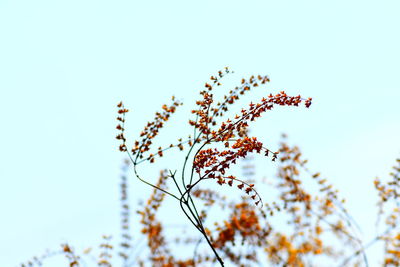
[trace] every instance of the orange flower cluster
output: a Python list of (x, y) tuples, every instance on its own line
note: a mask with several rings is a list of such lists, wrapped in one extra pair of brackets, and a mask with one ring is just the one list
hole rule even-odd
[(121, 102), (116, 106), (119, 108), (118, 111), (119, 117), (118, 115), (117, 119), (119, 122), (119, 123), (116, 127), (116, 129), (120, 132), (116, 137), (116, 139), (123, 141), (122, 142), (119, 147), (119, 150), (122, 152), (126, 152), (127, 150), (126, 143), (126, 139), (124, 135), (124, 131), (125, 131), (124, 127), (125, 121), (125, 114), (130, 111), (129, 110), (125, 108), (122, 102)]
[(231, 216), (230, 221), (225, 221), (223, 227), (217, 225), (216, 231), (218, 231), (218, 236), (213, 245), (217, 248), (221, 248), (225, 246), (227, 242), (231, 242), (234, 246), (235, 242), (235, 237), (237, 233), (242, 237), (242, 242), (247, 239), (252, 239), (253, 243), (266, 236), (266, 234), (262, 228), (259, 223), (259, 218), (254, 209), (247, 202), (243, 202), (235, 205), (234, 212)]
[(239, 100), (240, 95), (244, 95), (246, 93), (245, 92), (249, 91), (253, 88), (258, 87), (260, 84), (263, 85), (270, 81), (269, 77), (268, 76), (264, 76), (258, 75), (257, 77), (253, 76), (252, 76), (247, 80), (242, 78), (241, 85), (242, 86), (238, 86), (234, 88), (235, 89), (229, 91), (229, 94), (224, 96), (224, 101), (220, 102), (217, 103), (217, 107), (211, 109), (212, 115), (216, 117), (220, 117), (224, 115), (228, 110), (228, 105), (232, 105), (233, 104), (238, 100)]
[(380, 199), (378, 203), (377, 203), (379, 210), (378, 224), (381, 216), (387, 211), (385, 225), (386, 223), (387, 230), (381, 235), (379, 239), (384, 241), (385, 255), (384, 266), (400, 266), (400, 231), (399, 227), (400, 223), (400, 204), (399, 200), (400, 194), (400, 159), (396, 159), (397, 165), (393, 167), (394, 171), (390, 173), (391, 180), (385, 183), (378, 179), (377, 178), (374, 182), (375, 187), (378, 192)]
[(150, 146), (153, 142), (151, 140), (155, 138), (158, 134), (160, 129), (164, 126), (164, 122), (168, 121), (169, 117), (176, 111), (176, 107), (182, 104), (173, 98), (171, 99), (174, 101), (172, 105), (168, 106), (164, 104), (162, 107), (163, 111), (161, 112), (156, 112), (154, 119), (150, 122), (148, 122), (144, 129), (140, 134), (140, 136), (145, 138), (141, 141), (135, 141), (135, 145), (131, 151), (133, 156), (134, 155), (139, 152), (139, 158), (144, 157), (140, 154), (150, 150)]
[(392, 198), (396, 199), (400, 197), (400, 159), (397, 159), (398, 166), (394, 166), (393, 168), (396, 172), (391, 172), (390, 175), (393, 179), (385, 185), (384, 186), (378, 178), (374, 182), (375, 187), (377, 190), (379, 194), (381, 201), (381, 203), (385, 202)]
[[(254, 200), (258, 194), (254, 189), (254, 184), (248, 184), (232, 175), (224, 176), (231, 165), (236, 163), (237, 159), (246, 157), (247, 153), (255, 151), (255, 152), (260, 153), (263, 149), (262, 143), (258, 141), (256, 137), (251, 138), (245, 137), (242, 139), (238, 139), (232, 146), (233, 150), (225, 150), (220, 152), (216, 149), (211, 149), (200, 150), (195, 157), (193, 163), (193, 167), (196, 172), (200, 174), (201, 178), (199, 179), (216, 179), (219, 185), (226, 184), (232, 186), (234, 181), (241, 182), (238, 186), (239, 190), (245, 188), (245, 192), (249, 195), (251, 191), (255, 193), (252, 197)], [(257, 204), (260, 202), (261, 198), (255, 203)], [(200, 173), (204, 171), (204, 175)], [(188, 185), (189, 189), (192, 185)]]
[[(165, 244), (164, 238), (160, 234), (162, 230), (161, 224), (155, 220), (157, 211), (161, 204), (165, 196), (165, 195), (161, 190), (154, 189), (152, 194), (146, 204), (143, 211), (137, 211), (142, 216), (141, 223), (143, 225), (142, 232), (143, 233), (148, 235), (148, 245), (152, 253), (157, 253)], [(166, 172), (160, 172), (160, 177), (156, 185), (157, 187), (165, 189)], [(163, 252), (166, 253), (167, 251)]]
[(76, 255), (73, 249), (67, 244), (63, 244), (62, 247), (62, 251), (65, 256), (68, 260), (69, 262), (69, 266), (72, 267), (76, 267), (80, 265), (79, 263), (80, 257)]
[(393, 237), (387, 237), (384, 239), (386, 243), (385, 250), (385, 257), (384, 266), (400, 266), (400, 233), (396, 233), (398, 234), (391, 236)]
[(110, 236), (103, 235), (102, 238), (102, 242), (100, 245), (100, 247), (101, 251), (99, 255), (98, 266), (108, 267), (112, 267), (112, 265), (110, 261), (112, 258), (112, 253), (113, 247), (110, 243), (110, 241), (112, 237)]
[[(146, 235), (151, 255), (150, 260), (153, 267), (173, 267), (177, 266), (182, 267), (188, 267), (195, 266), (193, 259), (183, 260), (177, 260), (171, 255), (170, 250), (163, 234), (163, 227), (161, 222), (157, 221), (156, 216), (158, 210), (165, 196), (163, 192), (155, 188), (152, 193), (145, 206), (143, 211), (138, 211), (142, 218), (140, 222), (143, 226), (142, 233)], [(165, 171), (160, 172), (160, 177), (156, 185), (158, 188), (166, 189), (166, 178), (168, 177)]]
[[(311, 104), (312, 98), (304, 99), (299, 95), (294, 97), (288, 95), (283, 91), (275, 95), (270, 94), (267, 98), (263, 98), (260, 103), (255, 104), (251, 103), (249, 105), (249, 110), (243, 109), (242, 108), (241, 115), (236, 115), (233, 121), (229, 119), (221, 124), (217, 131), (213, 130), (210, 125), (214, 126), (217, 124), (215, 120), (216, 114), (220, 115), (219, 110), (221, 110), (221, 102), (219, 106), (213, 108), (211, 105), (213, 102), (212, 95), (205, 91), (202, 91), (204, 100), (196, 103), (199, 107), (198, 111), (193, 109), (192, 113), (196, 114), (198, 119), (197, 121), (190, 120), (190, 124), (192, 125), (202, 133), (203, 139), (210, 141), (225, 141), (235, 137), (235, 131), (239, 136), (243, 136), (239, 133), (248, 128), (248, 122), (253, 121), (257, 118), (261, 117), (261, 114), (273, 108), (274, 104), (284, 106), (298, 106), (303, 100), (307, 109)], [(210, 114), (209, 110), (213, 110), (212, 114)], [(231, 100), (225, 103), (233, 102)], [(212, 137), (209, 137), (210, 133)]]
[(225, 150), (220, 152), (216, 149), (212, 149), (200, 150), (194, 159), (193, 166), (197, 173), (200, 173), (202, 169), (205, 173), (204, 177), (215, 178), (214, 172), (218, 172), (224, 175), (229, 166), (236, 163), (237, 159), (246, 157), (247, 153), (255, 151), (255, 152), (260, 153), (263, 148), (263, 144), (258, 141), (256, 137), (251, 138), (247, 137), (242, 138), (244, 139), (238, 139), (231, 147), (237, 151)]
[[(159, 131), (164, 125), (164, 124), (176, 110), (176, 108), (183, 104), (178, 101), (177, 102), (173, 96), (172, 99), (173, 103), (169, 106), (164, 104), (161, 112), (156, 112), (153, 121), (148, 122), (144, 129), (140, 134), (141, 139), (134, 142), (134, 146), (131, 150), (131, 156), (136, 156), (135, 164), (137, 164), (137, 160), (144, 158), (144, 153), (149, 151), (153, 139), (158, 135)], [(122, 144), (120, 144), (119, 149), (122, 152), (127, 152), (126, 139), (124, 135), (124, 131), (125, 115), (128, 111), (124, 106), (121, 101), (117, 106), (119, 108), (118, 113), (123, 115), (123, 117), (117, 117), (117, 119), (120, 123), (115, 128), (121, 132), (115, 137), (119, 140), (122, 140)], [(150, 154), (146, 159), (153, 163), (155, 159), (154, 158), (154, 154)], [(160, 147), (157, 153), (159, 156), (163, 156), (162, 152), (162, 148)]]
[(203, 134), (208, 135), (210, 131), (208, 125), (210, 124), (214, 125), (217, 123), (210, 116), (210, 112), (214, 112), (214, 116), (218, 112), (211, 109), (211, 105), (214, 101), (213, 100), (213, 94), (209, 93), (211, 92), (215, 86), (221, 86), (220, 80), (227, 74), (231, 72), (227, 67), (224, 71), (219, 71), (217, 76), (210, 76), (211, 84), (207, 83), (205, 85), (206, 90), (199, 92), (203, 99), (196, 101), (196, 105), (200, 108), (197, 110), (192, 110), (192, 113), (197, 115), (197, 121), (189, 120), (189, 124), (200, 130)]
[[(320, 173), (312, 174), (306, 166), (307, 160), (303, 160), (301, 153), (298, 147), (291, 147), (282, 141), (280, 149), (280, 164), (278, 175), (280, 181), (277, 185), (284, 210), (291, 216), (291, 221), (295, 230), (291, 235), (283, 234), (276, 235), (275, 245), (277, 251), (282, 250), (282, 244), (285, 248), (282, 254), (269, 251), (270, 255), (278, 255), (286, 261), (290, 263), (289, 266), (307, 266), (306, 261), (307, 255), (311, 254), (316, 255), (334, 256), (341, 255), (344, 259), (344, 263), (339, 266), (345, 266), (351, 260), (365, 261), (355, 255), (364, 255), (362, 242), (357, 237), (357, 231), (351, 218), (339, 199), (337, 190), (333, 189), (332, 185), (327, 185), (327, 180), (322, 178)], [(322, 236), (324, 232), (321, 223), (343, 243), (347, 250), (339, 251), (334, 251), (331, 247), (324, 244)], [(306, 190), (303, 186), (302, 171), (311, 177), (310, 182), (314, 182), (314, 191)], [(351, 252), (348, 260), (346, 260), (346, 255)]]
[(322, 241), (317, 238), (301, 243), (297, 246), (293, 243), (293, 239), (288, 237), (282, 234), (278, 233), (270, 244), (270, 246), (266, 247), (265, 250), (272, 262), (278, 264), (284, 262), (286, 266), (291, 266), (302, 267), (306, 266), (305, 255), (309, 254), (314, 255), (318, 255), (322, 253), (323, 249)]

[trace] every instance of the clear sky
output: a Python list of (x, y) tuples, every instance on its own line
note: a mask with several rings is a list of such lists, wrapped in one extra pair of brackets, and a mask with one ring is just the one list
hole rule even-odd
[(0, 259), (2, 266), (12, 266), (49, 248), (57, 247), (62, 242), (93, 244), (105, 233), (117, 233), (119, 221), (118, 200), (119, 169), (123, 156), (116, 151), (115, 106), (122, 99), (131, 110), (129, 129), (133, 136), (140, 130), (156, 109), (173, 95), (183, 100), (189, 108), (208, 77), (227, 65), (235, 71), (234, 82), (251, 74), (268, 74), (273, 82), (265, 89), (265, 94), (285, 89), (288, 93), (314, 97), (313, 108), (293, 110), (276, 109), (255, 131), (275, 148), (281, 132), (288, 133), (291, 142), (299, 145), (310, 162), (310, 167), (328, 177), (348, 200), (348, 207), (368, 236), (372, 236), (375, 212), (371, 206), (376, 203), (372, 182), (375, 176), (385, 176), (400, 154), (400, 81), (399, 77), (400, 65), (400, 4), (399, 0), (327, 1), (218, 1), (134, 1), (38, 0), (34, 1), (0, 0), (0, 115), (1, 121), (0, 144)]

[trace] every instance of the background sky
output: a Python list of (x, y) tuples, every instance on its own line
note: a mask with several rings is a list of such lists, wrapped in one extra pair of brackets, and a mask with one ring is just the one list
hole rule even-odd
[[(116, 150), (115, 127), (116, 104), (122, 99), (132, 111), (129, 115), (128, 130), (134, 138), (154, 112), (173, 95), (184, 101), (183, 113), (188, 111), (208, 77), (228, 65), (235, 73), (228, 83), (236, 84), (241, 78), (254, 74), (269, 74), (271, 82), (258, 96), (285, 90), (290, 94), (314, 98), (311, 109), (276, 109), (253, 131), (275, 149), (281, 133), (288, 133), (290, 142), (300, 146), (312, 169), (329, 178), (347, 200), (347, 206), (364, 231), (367, 240), (374, 235), (375, 209), (376, 198), (372, 182), (376, 176), (385, 177), (400, 154), (400, 107), (400, 38), (398, 33), (400, 24), (400, 4), (398, 0), (362, 1), (208, 1), (122, 1), (43, 1), (0, 0), (0, 115), (1, 121), (0, 144), (0, 259), (3, 266), (13, 266), (49, 248), (58, 248), (60, 243), (68, 241), (89, 246), (98, 243), (102, 234), (118, 234), (119, 216), (118, 187), (122, 154)], [(133, 199), (148, 195), (135, 180), (132, 186)], [(181, 126), (170, 123), (174, 130), (181, 131)]]

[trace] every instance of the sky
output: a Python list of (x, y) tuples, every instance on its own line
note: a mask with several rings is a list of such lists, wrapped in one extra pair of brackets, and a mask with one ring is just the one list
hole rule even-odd
[[(377, 202), (372, 182), (376, 176), (385, 177), (400, 154), (400, 124), (399, 117), (400, 81), (397, 76), (400, 69), (400, 38), (398, 34), (400, 4), (398, 0), (362, 1), (266, 1), (176, 1), (104, 1), (43, 1), (0, 0), (0, 117), (2, 126), (0, 134), (0, 258), (3, 266), (15, 266), (29, 258), (64, 242), (92, 244), (97, 242), (102, 234), (117, 233), (119, 223), (118, 188), (122, 154), (118, 152), (115, 127), (116, 105), (122, 99), (130, 110), (127, 128), (134, 138), (154, 112), (173, 95), (185, 102), (180, 117), (185, 118), (208, 77), (226, 66), (235, 71), (228, 83), (234, 84), (253, 74), (268, 74), (272, 83), (255, 94), (255, 98), (282, 90), (290, 94), (314, 98), (310, 109), (275, 109), (253, 130), (275, 149), (281, 133), (287, 133), (291, 143), (299, 145), (313, 170), (319, 171), (333, 182), (347, 200), (348, 207), (368, 238), (375, 234), (372, 219), (377, 211), (371, 207)], [(134, 180), (132, 194), (138, 198), (146, 196), (144, 187)], [(179, 123), (171, 128), (182, 131)]]

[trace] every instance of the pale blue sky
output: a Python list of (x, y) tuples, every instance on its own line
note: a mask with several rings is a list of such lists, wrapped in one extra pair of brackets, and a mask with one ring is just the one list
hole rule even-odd
[(231, 79), (236, 81), (251, 74), (269, 74), (272, 81), (265, 92), (275, 92), (284, 88), (288, 93), (314, 97), (314, 103), (309, 110), (275, 110), (254, 130), (275, 148), (280, 133), (288, 132), (291, 142), (300, 145), (314, 170), (320, 170), (340, 189), (354, 215), (368, 236), (372, 234), (375, 212), (371, 207), (375, 202), (372, 183), (374, 176), (387, 174), (400, 152), (400, 123), (399, 119), (400, 81), (399, 77), (400, 63), (400, 1), (214, 1), (73, 1), (16, 1), (0, 0), (0, 115), (2, 127), (0, 134), (0, 258), (3, 266), (14, 266), (21, 261), (63, 242), (94, 244), (103, 233), (118, 233), (118, 176), (122, 155), (116, 151), (115, 128), (115, 104), (122, 99), (133, 111), (129, 118), (130, 133), (136, 134), (159, 106), (173, 94), (183, 100), (189, 110), (199, 90), (210, 75), (227, 65), (237, 73)]

